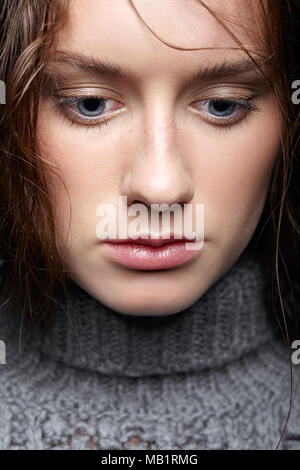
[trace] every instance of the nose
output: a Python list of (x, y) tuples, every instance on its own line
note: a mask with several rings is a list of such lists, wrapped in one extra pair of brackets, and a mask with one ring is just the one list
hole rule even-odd
[(170, 206), (175, 203), (181, 204), (190, 202), (194, 195), (193, 182), (186, 157), (183, 153), (182, 146), (178, 146), (175, 119), (171, 106), (164, 105), (156, 96), (156, 102), (152, 101), (150, 106), (145, 111), (141, 126), (139, 126), (139, 136), (135, 131), (135, 144), (130, 148), (135, 153), (129, 157), (129, 161), (122, 183), (122, 195), (127, 195), (128, 204), (142, 203), (148, 206), (152, 204), (166, 204)]

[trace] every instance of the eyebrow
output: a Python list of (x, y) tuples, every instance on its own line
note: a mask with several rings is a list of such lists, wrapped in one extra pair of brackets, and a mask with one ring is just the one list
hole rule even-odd
[[(254, 71), (258, 71), (259, 69), (255, 62), (249, 58), (243, 58), (236, 61), (228, 61), (224, 60), (224, 62), (220, 64), (216, 64), (212, 66), (207, 66), (194, 74), (193, 79), (194, 80), (214, 79), (215, 78), (239, 75), (243, 73)], [(266, 59), (258, 63), (260, 67), (266, 64), (267, 60)]]
[[(54, 62), (59, 63), (68, 64), (81, 71), (114, 78), (129, 80), (133, 77), (133, 73), (130, 71), (120, 67), (118, 64), (114, 64), (107, 60), (102, 60), (73, 53), (62, 51), (58, 51), (54, 58)], [(192, 81), (208, 79), (213, 79), (236, 75), (255, 70), (259, 70), (257, 66), (250, 58), (242, 58), (235, 61), (228, 61), (224, 60), (221, 64), (208, 65), (195, 73), (192, 77)], [(265, 58), (263, 61), (260, 61), (259, 66), (263, 66), (267, 61)]]

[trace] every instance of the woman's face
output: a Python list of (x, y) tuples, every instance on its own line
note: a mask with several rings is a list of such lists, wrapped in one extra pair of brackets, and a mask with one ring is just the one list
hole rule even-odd
[[(249, 69), (248, 57), (204, 8), (191, 1), (135, 0), (135, 4), (144, 19), (163, 39), (181, 47), (206, 48), (202, 50), (186, 51), (171, 48), (160, 41), (145, 27), (127, 0), (72, 0), (68, 25), (58, 34), (56, 49), (48, 66), (49, 86), (41, 99), (38, 120), (38, 134), (41, 154), (49, 169), (54, 167), (65, 183), (70, 195), (70, 201), (61, 180), (48, 171), (49, 189), (53, 202), (59, 248), (64, 258), (70, 277), (94, 297), (119, 312), (135, 315), (163, 315), (178, 312), (194, 302), (233, 265), (250, 241), (263, 209), (273, 167), (279, 151), (281, 121), (277, 104), (263, 77), (257, 69)], [(156, 269), (137, 267), (127, 262), (123, 250), (117, 259), (95, 232), (98, 224), (97, 206), (104, 203), (114, 204), (117, 216), (119, 196), (127, 196), (128, 207), (138, 202), (150, 210), (151, 204), (204, 204), (204, 246), (189, 259), (175, 266)], [(244, 0), (206, 0), (210, 8), (238, 18), (241, 25), (252, 28), (253, 35), (235, 25), (233, 31), (251, 52), (258, 50), (259, 35), (254, 33), (257, 22), (252, 24)], [(51, 96), (51, 88), (56, 82), (55, 96)]]

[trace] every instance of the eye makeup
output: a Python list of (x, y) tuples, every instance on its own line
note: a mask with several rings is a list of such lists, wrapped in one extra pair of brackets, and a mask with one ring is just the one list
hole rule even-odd
[[(127, 109), (122, 96), (113, 86), (109, 87), (109, 82), (106, 78), (107, 86), (100, 85), (101, 81), (90, 83), (84, 82), (77, 77), (52, 70), (48, 67), (45, 77), (45, 96), (52, 99), (57, 110), (69, 120), (72, 125), (76, 124), (80, 127), (97, 127), (122, 113)], [(245, 77), (243, 82), (229, 81), (227, 76), (227, 83), (216, 83), (215, 78), (211, 84), (205, 83), (193, 85), (195, 91), (185, 98), (186, 108), (207, 124), (219, 128), (231, 127), (242, 121), (251, 114), (260, 110), (254, 101), (256, 97), (264, 93), (267, 88), (265, 81), (257, 75), (255, 80), (252, 75), (249, 84)]]

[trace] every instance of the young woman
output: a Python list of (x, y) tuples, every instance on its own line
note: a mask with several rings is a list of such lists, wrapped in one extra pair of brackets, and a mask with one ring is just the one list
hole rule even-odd
[[(300, 400), (297, 391), (298, 370), (291, 343), (296, 338), (299, 292), (299, 203), (298, 108), (292, 96), (299, 72), (296, 56), (299, 14), (298, 1), (250, 0), (197, 0), (173, 1), (111, 0), (1, 1), (0, 79), (6, 84), (6, 104), (1, 106), (0, 162), (1, 168), (1, 285), (0, 339), (5, 346), (5, 360), (0, 369), (0, 447), (6, 449), (250, 449), (300, 448)], [(175, 205), (184, 217), (194, 207), (204, 207), (204, 243), (188, 250), (184, 236), (175, 239), (175, 217), (170, 219), (170, 235), (163, 239), (162, 227), (137, 230), (139, 240), (128, 235), (123, 238), (118, 231), (124, 212), (110, 211), (113, 237), (102, 239), (98, 230), (104, 206), (117, 209), (120, 196), (125, 197), (125, 226), (134, 220), (134, 208), (147, 208), (146, 221), (156, 212), (158, 203), (165, 209)]]

